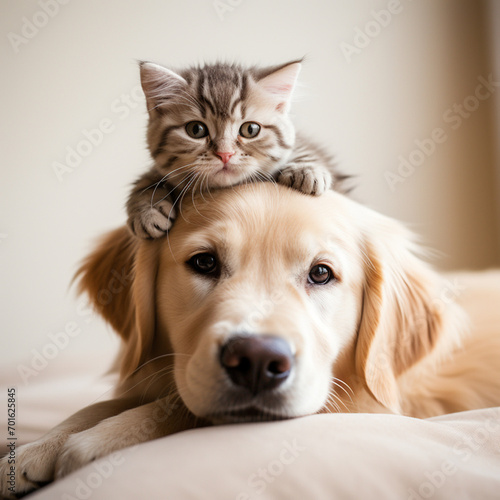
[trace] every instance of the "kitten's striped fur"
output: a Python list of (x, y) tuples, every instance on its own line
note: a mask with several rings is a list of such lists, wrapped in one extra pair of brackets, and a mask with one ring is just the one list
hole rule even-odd
[[(205, 190), (252, 181), (277, 181), (312, 195), (319, 195), (331, 186), (340, 191), (345, 177), (336, 172), (331, 158), (319, 147), (296, 134), (288, 113), (291, 98), (301, 61), (295, 61), (271, 68), (246, 68), (232, 64), (217, 64), (191, 68), (175, 72), (153, 63), (141, 62), (141, 83), (146, 96), (149, 115), (147, 141), (154, 163), (153, 167), (136, 182), (127, 204), (130, 228), (138, 236), (144, 238), (158, 238), (169, 230), (175, 218), (175, 205), (185, 194), (194, 190)], [(246, 137), (242, 134), (254, 133), (260, 127), (256, 137)], [(199, 134), (208, 133), (205, 137), (191, 137), (189, 133)], [(189, 129), (186, 124), (199, 121)]]

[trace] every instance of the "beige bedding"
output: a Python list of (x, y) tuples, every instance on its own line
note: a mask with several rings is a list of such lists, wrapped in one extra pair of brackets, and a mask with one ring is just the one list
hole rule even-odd
[[(451, 415), (428, 420), (420, 420), (390, 415), (352, 414), (318, 415), (283, 422), (235, 425), (193, 430), (140, 445), (95, 462), (33, 495), (34, 499), (218, 499), (399, 499), (500, 499), (500, 407)], [(18, 417), (17, 432), (22, 442), (31, 440), (74, 411), (106, 395), (112, 380), (99, 378), (90, 359), (59, 360), (26, 387), (18, 386)], [(13, 371), (5, 369), (1, 385), (11, 384)]]
[(360, 414), (318, 415), (284, 422), (237, 425), (195, 430), (154, 441), (124, 451), (86, 467), (34, 496), (38, 500), (81, 498), (103, 499), (246, 499), (255, 498), (284, 499), (416, 499), (423, 498), (446, 499), (500, 499), (500, 408), (453, 415), (429, 421), (424, 421), (397, 416)]

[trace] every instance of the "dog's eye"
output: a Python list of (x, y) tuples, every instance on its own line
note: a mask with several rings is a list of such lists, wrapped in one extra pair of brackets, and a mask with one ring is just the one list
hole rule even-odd
[(193, 121), (186, 124), (185, 128), (188, 135), (193, 138), (198, 139), (208, 136), (208, 129), (205, 124), (199, 121)]
[(261, 129), (260, 125), (254, 122), (245, 122), (240, 128), (239, 132), (242, 137), (248, 138), (252, 138), (256, 137), (259, 133)]
[(199, 253), (190, 258), (187, 263), (195, 272), (202, 274), (210, 274), (216, 272), (218, 267), (217, 260), (215, 256), (209, 253)]
[(309, 283), (314, 284), (322, 285), (328, 283), (334, 276), (333, 272), (327, 265), (319, 264), (312, 267), (309, 273), (308, 278)]

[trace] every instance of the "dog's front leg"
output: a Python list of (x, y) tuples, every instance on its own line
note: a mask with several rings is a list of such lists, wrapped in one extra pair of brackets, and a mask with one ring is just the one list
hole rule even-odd
[[(71, 435), (89, 429), (105, 419), (118, 414), (139, 404), (136, 398), (116, 399), (102, 402), (86, 407), (74, 414), (36, 441), (19, 447), (16, 451), (15, 464), (9, 463), (8, 457), (2, 458), (0, 462), (0, 497), (13, 498), (17, 495), (26, 494), (53, 480), (55, 476), (56, 463), (66, 442)], [(12, 469), (14, 467), (15, 486), (10, 483), (8, 474)]]
[(94, 427), (79, 433), (71, 435), (65, 443), (55, 467), (55, 477), (60, 478), (96, 459), (121, 449), (171, 434), (195, 426), (194, 418), (181, 403), (173, 403), (168, 396), (150, 403), (129, 410), (104, 420)]

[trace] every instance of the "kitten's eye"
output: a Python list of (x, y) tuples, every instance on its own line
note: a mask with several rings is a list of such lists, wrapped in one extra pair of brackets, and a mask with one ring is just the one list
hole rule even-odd
[(309, 283), (313, 284), (322, 285), (326, 284), (330, 281), (335, 278), (333, 271), (327, 266), (322, 264), (319, 264), (312, 267), (309, 273), (308, 278)]
[(185, 129), (188, 135), (193, 138), (198, 139), (208, 136), (208, 129), (205, 124), (199, 121), (193, 121), (186, 124)]
[(206, 274), (204, 275), (215, 273), (218, 269), (218, 265), (216, 257), (212, 254), (207, 252), (201, 253), (195, 255), (188, 260), (187, 263), (194, 271), (200, 274)]
[(240, 128), (239, 132), (242, 137), (248, 138), (252, 138), (256, 137), (259, 133), (261, 129), (260, 125), (254, 122), (245, 122)]

